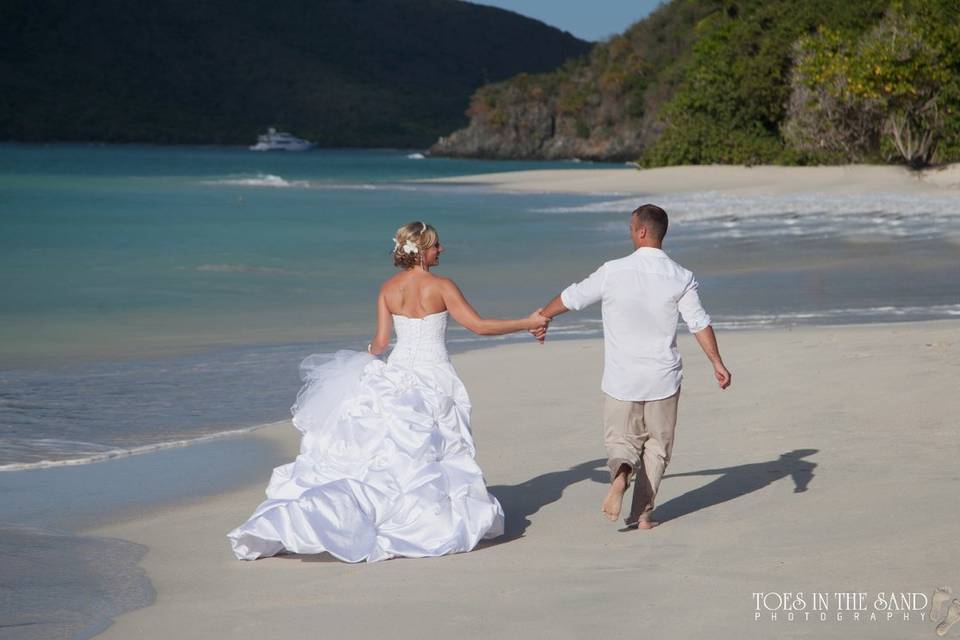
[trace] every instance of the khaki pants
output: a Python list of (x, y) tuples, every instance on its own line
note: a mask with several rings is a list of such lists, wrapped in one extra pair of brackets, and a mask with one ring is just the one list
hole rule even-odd
[(676, 392), (667, 398), (651, 401), (621, 401), (603, 393), (603, 416), (604, 438), (612, 481), (622, 464), (631, 467), (629, 476), (636, 472), (632, 504), (629, 514), (625, 520), (629, 525), (641, 520), (649, 520), (661, 479), (670, 460), (674, 438), (680, 389)]

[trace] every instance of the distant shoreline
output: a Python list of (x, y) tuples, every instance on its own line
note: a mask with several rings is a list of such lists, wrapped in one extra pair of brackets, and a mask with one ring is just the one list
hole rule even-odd
[(650, 195), (697, 192), (724, 192), (748, 195), (778, 195), (799, 193), (859, 194), (876, 192), (910, 194), (960, 195), (960, 162), (917, 172), (896, 165), (835, 165), (800, 167), (772, 165), (745, 166), (739, 165), (705, 165), (666, 167), (629, 171), (619, 168), (533, 170), (425, 179), (414, 181), (419, 183), (485, 186), (503, 192), (540, 193)]
[[(256, 140), (249, 142), (225, 143), (206, 143), (188, 142), (178, 143), (147, 141), (105, 141), (55, 140), (37, 141), (15, 140), (0, 140), (0, 145), (19, 146), (70, 146), (93, 147), (141, 147), (181, 149), (185, 148), (253, 150), (248, 149)], [(424, 148), (420, 146), (316, 146), (304, 151), (289, 152), (292, 155), (321, 151), (386, 151), (409, 152), (424, 152)], [(254, 153), (276, 153), (281, 156), (288, 152), (259, 152)]]
[[(137, 147), (169, 149), (246, 150), (253, 155), (281, 156), (330, 151), (422, 153), (425, 160), (472, 160), (496, 163), (524, 162), (533, 164), (582, 163), (588, 166), (575, 169), (520, 170), (409, 180), (414, 183), (458, 184), (491, 187), (499, 191), (525, 193), (613, 194), (638, 194), (685, 193), (697, 191), (725, 191), (756, 195), (762, 194), (777, 195), (815, 190), (834, 194), (874, 192), (901, 193), (913, 192), (946, 195), (960, 195), (960, 163), (932, 166), (922, 170), (912, 170), (902, 165), (888, 164), (813, 165), (809, 166), (772, 165), (692, 165), (640, 168), (634, 163), (615, 160), (568, 158), (563, 159), (523, 158), (513, 159), (432, 155), (422, 146), (319, 146), (300, 152), (273, 152), (251, 151), (248, 143), (169, 143), (142, 141), (113, 142), (56, 140), (40, 141), (0, 140), (0, 146)], [(575, 181), (571, 180), (568, 171), (578, 171)]]

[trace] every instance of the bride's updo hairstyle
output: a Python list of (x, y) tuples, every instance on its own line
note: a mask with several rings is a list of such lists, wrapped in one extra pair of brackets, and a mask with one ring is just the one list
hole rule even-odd
[(409, 269), (421, 263), (421, 256), (429, 249), (438, 243), (438, 235), (434, 227), (423, 222), (417, 221), (406, 224), (398, 229), (394, 238), (395, 245), (393, 256), (395, 266), (405, 269)]

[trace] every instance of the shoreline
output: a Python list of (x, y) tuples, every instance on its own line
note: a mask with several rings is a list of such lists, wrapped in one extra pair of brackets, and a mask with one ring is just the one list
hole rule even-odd
[[(82, 530), (83, 534), (128, 540), (148, 548), (141, 565), (158, 592), (154, 604), (120, 616), (101, 638), (168, 637), (188, 629), (197, 637), (264, 637), (264, 633), (299, 633), (326, 623), (330, 633), (369, 637), (402, 628), (399, 637), (422, 637), (425, 612), (452, 611), (432, 621), (444, 630), (459, 624), (464, 637), (488, 637), (527, 628), (537, 613), (516, 605), (529, 597), (560, 614), (543, 625), (562, 636), (590, 621), (595, 632), (616, 635), (618, 627), (597, 612), (629, 605), (633, 585), (641, 584), (657, 604), (637, 613), (669, 637), (689, 637), (697, 623), (663, 595), (683, 586), (706, 603), (704, 613), (730, 631), (776, 634), (778, 628), (754, 622), (749, 610), (749, 592), (815, 588), (844, 590), (852, 579), (857, 590), (925, 590), (960, 569), (957, 561), (936, 551), (960, 525), (960, 516), (939, 506), (955, 491), (957, 479), (950, 462), (960, 450), (952, 439), (932, 450), (920, 444), (949, 438), (960, 319), (726, 332), (719, 334), (721, 351), (735, 375), (731, 391), (719, 393), (691, 335), (678, 336), (686, 371), (677, 448), (660, 493), (665, 523), (652, 534), (623, 534), (596, 514), (606, 480), (599, 431), (600, 339), (498, 345), (455, 355), (453, 360), (472, 397), (480, 466), (508, 515), (508, 536), (467, 554), (427, 560), (397, 560), (357, 567), (322, 557), (288, 556), (247, 563), (232, 558), (224, 533), (248, 516), (261, 498), (266, 479)], [(816, 449), (810, 491), (794, 495), (783, 452)], [(232, 439), (266, 438), (275, 443), (279, 457), (296, 455), (299, 439), (290, 423)], [(892, 561), (862, 565), (866, 557), (894, 558), (907, 539), (915, 546), (910, 565)], [(730, 482), (703, 477), (697, 469), (736, 468)], [(378, 601), (386, 610), (375, 619), (353, 616)], [(892, 500), (904, 511), (892, 524), (883, 505)], [(900, 637), (903, 627), (889, 624), (880, 637)], [(406, 592), (401, 585), (423, 580), (423, 593)], [(898, 462), (901, 472), (885, 478), (880, 470)], [(837, 626), (836, 635), (811, 627), (823, 637), (841, 637), (849, 631)], [(908, 443), (900, 436), (905, 420), (915, 435)], [(716, 579), (726, 585), (725, 596), (716, 597)], [(501, 596), (504, 580), (512, 585), (509, 600)], [(908, 486), (896, 480), (903, 473), (917, 480)], [(563, 607), (571, 592), (579, 594), (576, 605)]]
[[(30, 633), (23, 637), (92, 637), (108, 628), (117, 615), (152, 604), (156, 590), (140, 563), (149, 548), (122, 538), (91, 533), (92, 529), (135, 522), (149, 514), (156, 515), (186, 507), (239, 488), (253, 488), (265, 473), (287, 459), (289, 452), (278, 450), (276, 438), (256, 432), (91, 464), (52, 467), (0, 474), (0, 556), (4, 557), (4, 583), (10, 592), (0, 609), (6, 627), (25, 627)], [(264, 425), (266, 433), (274, 426), (293, 428), (287, 423)]]
[[(162, 443), (153, 450), (147, 450), (89, 462), (66, 461), (62, 464), (6, 471), (0, 468), (0, 480), (8, 473), (14, 474), (20, 471), (41, 472), (63, 468), (84, 467), (157, 455), (177, 455), (177, 449), (186, 450), (199, 446), (212, 448), (233, 442), (245, 442), (264, 450), (271, 449), (281, 459), (289, 462), (297, 456), (299, 444), (299, 434), (288, 417), (244, 428), (232, 429), (172, 444)], [(864, 323), (754, 327), (718, 330), (718, 339), (725, 335), (765, 335), (781, 333), (786, 334), (829, 331), (942, 330), (955, 330), (960, 337), (960, 319), (946, 319), (889, 321)], [(166, 502), (143, 508), (135, 506), (131, 510), (117, 511), (96, 524), (77, 529), (77, 533), (88, 533), (98, 529), (123, 523), (135, 518), (154, 515), (173, 507), (183, 506), (185, 500), (191, 503), (224, 496), (260, 483), (266, 488), (266, 479), (252, 477), (240, 486)], [(512, 342), (492, 342), (463, 351), (451, 352), (451, 358), (455, 365), (463, 357), (469, 358), (472, 354), (501, 350), (537, 347), (528, 341)], [(559, 343), (568, 348), (591, 348), (598, 352), (602, 360), (603, 335), (586, 337), (577, 336), (552, 339), (551, 345)], [(684, 353), (684, 367), (688, 366), (688, 358), (702, 357), (685, 328), (678, 329), (678, 344), (689, 342)], [(600, 378), (598, 372), (596, 383), (598, 391)]]
[[(289, 418), (285, 418), (243, 428), (230, 429), (187, 440), (146, 446), (144, 451), (138, 451), (107, 458), (87, 461), (70, 461), (32, 468), (6, 470), (0, 467), (0, 480), (5, 474), (20, 471), (42, 472), (67, 467), (83, 467), (161, 454), (176, 455), (176, 450), (202, 446), (214, 448), (219, 444), (234, 442), (254, 443), (265, 450), (271, 447), (283, 460), (292, 461), (298, 453), (300, 435)], [(788, 334), (827, 331), (849, 331), (920, 330), (956, 330), (960, 338), (960, 319), (948, 319), (885, 321), (865, 323), (797, 325), (718, 329), (718, 336), (740, 334), (770, 335), (783, 332)], [(83, 533), (125, 522), (181, 505), (182, 500), (165, 502), (145, 509), (134, 507), (135, 513), (122, 511), (107, 516), (105, 521), (86, 527), (82, 527), (76, 532)], [(535, 347), (530, 340), (513, 342), (491, 342), (462, 351), (451, 351), (451, 358), (455, 365), (459, 359), (474, 353)], [(569, 348), (594, 348), (602, 356), (603, 336), (553, 337), (551, 344), (559, 343)], [(259, 483), (262, 479), (252, 478), (241, 486), (185, 498), (192, 502), (224, 496)], [(689, 341), (684, 356), (684, 366), (688, 365), (688, 357), (702, 357), (685, 328), (681, 326), (678, 330), (678, 345)], [(596, 384), (598, 391), (600, 378), (598, 373)]]
[(12, 463), (0, 465), (0, 474), (22, 471), (39, 470), (100, 463), (128, 457), (148, 454), (175, 448), (193, 446), (229, 437), (245, 435), (270, 426), (277, 421), (273, 422), (215, 432), (194, 437), (137, 446), (128, 449), (118, 448), (92, 454), (84, 458), (71, 458), (59, 460), (44, 460), (32, 462)]
[[(242, 437), (289, 422), (289, 418), (280, 417), (260, 423), (241, 427), (231, 427), (190, 437), (98, 452), (83, 457), (0, 464), (0, 480), (6, 474), (91, 465), (132, 457), (152, 454), (168, 450), (195, 446), (237, 437)], [(716, 330), (724, 332), (752, 332), (789, 331), (804, 328), (819, 328), (864, 327), (878, 325), (907, 325), (917, 323), (949, 323), (958, 321), (951, 318), (919, 319), (901, 319), (896, 316), (889, 316), (870, 322), (856, 321), (847, 322), (807, 323), (797, 322), (781, 324), (774, 323), (766, 324), (760, 323), (742, 326), (735, 323), (726, 324), (722, 321), (714, 323)], [(469, 352), (522, 344), (528, 339), (524, 336), (506, 336), (499, 338), (470, 340), (457, 343), (447, 343), (452, 356)], [(602, 340), (602, 328), (586, 333), (577, 329), (565, 335), (562, 329), (553, 338), (554, 342)], [(686, 331), (681, 324), (679, 332)], [(291, 399), (297, 394), (292, 390)]]
[(813, 192), (834, 195), (858, 194), (882, 192), (889, 193), (943, 195), (960, 195), (960, 162), (915, 172), (896, 165), (844, 165), (797, 167), (773, 165), (744, 166), (732, 165), (700, 165), (627, 170), (623, 169), (594, 168), (531, 170), (415, 180), (413, 183), (484, 186), (496, 191), (518, 193), (551, 193), (593, 195), (661, 195), (697, 192), (715, 192), (746, 195), (781, 195)]
[(5, 524), (51, 528), (84, 535), (89, 529), (127, 521), (194, 501), (206, 499), (235, 489), (255, 485), (260, 475), (286, 459), (289, 453), (278, 433), (295, 429), (289, 420), (267, 423), (245, 432), (236, 429), (232, 434), (180, 446), (175, 446), (91, 463), (69, 464), (0, 473), (0, 510)]

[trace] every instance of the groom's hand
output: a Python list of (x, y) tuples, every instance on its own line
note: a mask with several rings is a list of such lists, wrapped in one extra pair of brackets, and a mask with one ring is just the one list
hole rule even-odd
[(719, 385), (721, 389), (725, 389), (729, 387), (732, 381), (732, 375), (722, 362), (714, 362), (714, 373)]

